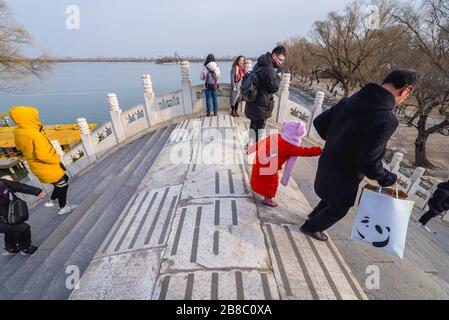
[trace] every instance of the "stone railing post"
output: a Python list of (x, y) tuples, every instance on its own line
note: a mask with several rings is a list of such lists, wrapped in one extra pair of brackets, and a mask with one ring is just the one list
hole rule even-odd
[(112, 93), (107, 94), (110, 109), (110, 113), (113, 130), (117, 141), (117, 143), (119, 143), (123, 142), (126, 138), (125, 132), (123, 126), (123, 124), (121, 120), (121, 113), (122, 111), (119, 106), (118, 100), (116, 94)]
[(86, 155), (85, 155), (89, 160), (92, 164), (97, 158), (95, 149), (91, 133), (89, 127), (85, 118), (78, 118), (77, 121), (80, 130), (81, 138)]
[(313, 125), (313, 121), (323, 112), (322, 106), (324, 101), (325, 93), (322, 91), (317, 91), (316, 94), (314, 103), (314, 107), (311, 119), (309, 119), (308, 130), (308, 136), (312, 139), (318, 142), (322, 142), (323, 141), (316, 130)]
[(150, 75), (146, 74), (142, 76), (142, 77), (142, 78), (144, 89), (145, 111), (146, 117), (149, 127), (153, 126), (158, 123), (157, 122), (157, 114), (155, 109), (154, 108), (154, 104), (155, 96), (152, 85), (152, 81)]
[(396, 174), (399, 172), (400, 164), (402, 161), (405, 155), (399, 152), (395, 152), (393, 156), (390, 165), (390, 171)]
[(61, 146), (58, 140), (52, 140), (50, 141), (53, 147), (60, 158), (61, 162), (66, 168), (69, 176), (71, 177), (72, 175), (70, 174), (68, 166), (64, 158), (64, 154), (65, 154), (61, 147)]
[(188, 61), (182, 61), (181, 65), (182, 83), (182, 94), (183, 100), (184, 114), (188, 115), (192, 113), (193, 111), (193, 106), (192, 91), (191, 86), (192, 88), (192, 83), (190, 73), (190, 66)]
[(410, 179), (410, 186), (407, 192), (409, 196), (413, 196), (415, 193), (420, 183), (420, 180), (423, 175), (424, 175), (425, 171), (425, 169), (421, 167), (416, 167)]
[(288, 114), (289, 88), (290, 85), (291, 75), (290, 73), (284, 73), (282, 76), (278, 93), (279, 97), (277, 114), (276, 116), (276, 120), (277, 122), (282, 121), (286, 119), (286, 114)]
[(248, 59), (246, 61), (245, 59), (244, 66), (244, 67), (246, 71), (247, 72), (252, 70), (252, 60)]
[[(244, 67), (247, 73), (248, 72), (252, 70), (252, 60), (245, 60)], [(243, 114), (245, 113), (246, 101), (242, 101), (241, 106), (242, 111), (241, 109), (241, 111)], [(232, 82), (232, 79), (231, 80)]]

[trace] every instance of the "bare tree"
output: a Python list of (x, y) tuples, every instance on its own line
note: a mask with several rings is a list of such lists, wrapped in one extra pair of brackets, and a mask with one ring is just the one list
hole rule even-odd
[[(320, 58), (322, 67), (320, 73), (322, 77), (333, 79), (342, 87), (345, 96), (348, 96), (351, 90), (364, 84), (373, 78), (373, 75), (389, 68), (390, 51), (394, 49), (395, 39), (398, 35), (393, 28), (391, 14), (395, 7), (395, 2), (388, 0), (375, 0), (371, 1), (357, 0), (347, 6), (342, 16), (332, 11), (324, 21), (315, 22), (311, 35), (317, 46), (311, 54)], [(375, 25), (368, 23), (370, 13), (363, 11), (367, 4), (373, 4), (377, 8)], [(386, 47), (388, 43), (392, 44)]]
[(418, 133), (415, 143), (415, 165), (433, 168), (432, 163), (427, 159), (426, 146), (430, 134), (440, 133), (449, 126), (449, 6), (446, 0), (424, 0), (416, 4), (407, 4), (401, 12), (393, 17), (409, 32), (410, 38), (408, 49), (395, 57), (399, 64), (415, 68), (420, 72), (422, 79), (414, 94), (417, 110), (409, 123), (417, 128)]
[(305, 37), (296, 37), (280, 43), (288, 48), (288, 55), (286, 61), (285, 66), (293, 76), (300, 77), (303, 82), (305, 82), (309, 79), (316, 77), (316, 72), (318, 67), (319, 61), (316, 57), (311, 54), (312, 51), (314, 51), (314, 43), (313, 43)]
[(21, 85), (24, 79), (30, 75), (36, 76), (41, 78), (44, 72), (49, 70), (50, 65), (46, 60), (46, 55), (41, 55), (40, 57), (32, 59), (25, 57), (22, 51), (23, 47), (32, 45), (32, 40), (29, 34), (22, 28), (15, 23), (11, 18), (11, 12), (3, 0), (0, 0), (0, 86), (0, 90), (4, 91), (14, 89)]

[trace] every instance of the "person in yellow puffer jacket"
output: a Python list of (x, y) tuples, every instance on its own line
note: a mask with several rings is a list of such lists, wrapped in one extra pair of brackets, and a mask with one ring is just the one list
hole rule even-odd
[(59, 204), (59, 214), (62, 215), (71, 212), (74, 207), (67, 205), (66, 201), (68, 189), (68, 177), (65, 173), (61, 164), (60, 158), (43, 131), (43, 126), (39, 118), (39, 113), (36, 108), (23, 106), (15, 106), (10, 109), (9, 113), (10, 117), (18, 127), (14, 131), (14, 136), (16, 148), (21, 151), (24, 157), (27, 161), (32, 172), (42, 183), (52, 184), (54, 188), (49, 201), (44, 205), (47, 207), (54, 207), (57, 199)]

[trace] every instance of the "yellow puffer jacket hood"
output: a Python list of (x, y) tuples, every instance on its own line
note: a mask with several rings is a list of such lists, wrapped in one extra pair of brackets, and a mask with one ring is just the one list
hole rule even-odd
[(10, 117), (18, 127), (14, 131), (14, 136), (16, 148), (21, 152), (28, 163), (32, 172), (36, 175), (41, 182), (46, 183), (55, 183), (64, 176), (64, 172), (61, 168), (60, 163), (60, 158), (56, 151), (41, 130), (42, 125), (39, 119), (39, 113), (36, 108), (23, 106), (17, 106), (10, 109), (9, 113)]
[(42, 124), (39, 118), (39, 113), (37, 109), (32, 107), (21, 106), (17, 106), (10, 109), (10, 117), (19, 128), (24, 129), (35, 128), (41, 130)]

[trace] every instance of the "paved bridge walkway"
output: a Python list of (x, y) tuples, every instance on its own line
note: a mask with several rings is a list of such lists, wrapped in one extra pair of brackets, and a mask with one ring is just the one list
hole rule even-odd
[(311, 209), (303, 194), (292, 179), (287, 187), (280, 186), (278, 200), (281, 205), (277, 208), (268, 208), (260, 205), (261, 198), (252, 192), (249, 183), (250, 166), (243, 152), (244, 137), (247, 133), (248, 123), (243, 118), (234, 118), (220, 113), (218, 117), (201, 117), (180, 122), (172, 132), (150, 169), (143, 178), (99, 248), (82, 276), (79, 287), (71, 293), (70, 299), (366, 299), (366, 296), (332, 241), (321, 243), (305, 237), (299, 230), (299, 225)]

